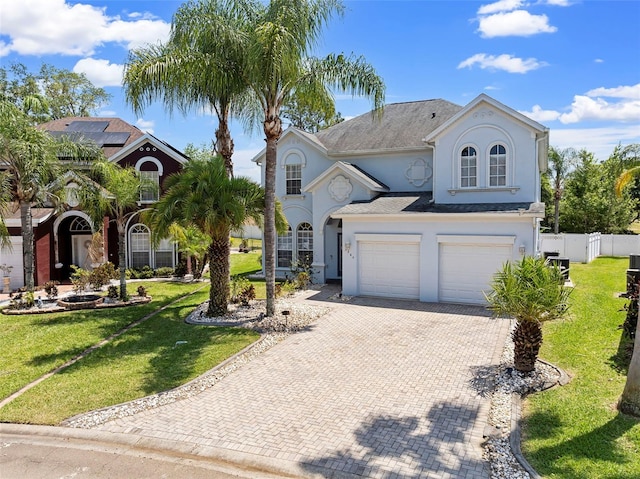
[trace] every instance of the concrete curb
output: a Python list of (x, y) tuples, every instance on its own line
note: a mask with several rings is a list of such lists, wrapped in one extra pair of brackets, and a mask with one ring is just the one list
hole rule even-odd
[[(531, 479), (543, 479), (535, 470), (528, 462), (522, 453), (521, 448), (521, 441), (522, 437), (520, 424), (522, 405), (522, 397), (518, 394), (512, 394), (511, 409), (511, 432), (509, 438), (510, 445), (513, 455), (529, 475)], [(538, 359), (538, 361), (558, 371), (560, 377), (556, 382), (541, 390), (542, 391), (548, 390), (558, 386), (564, 386), (571, 380), (566, 372), (557, 366), (546, 361)]]

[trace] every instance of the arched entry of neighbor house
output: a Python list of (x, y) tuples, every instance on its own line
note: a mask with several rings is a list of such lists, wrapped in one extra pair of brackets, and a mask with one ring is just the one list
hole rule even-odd
[(55, 279), (63, 281), (69, 279), (71, 272), (71, 264), (88, 270), (92, 269), (89, 253), (89, 248), (91, 244), (93, 229), (91, 220), (85, 213), (77, 211), (69, 211), (58, 217), (54, 223), (54, 233)]
[(324, 227), (324, 252), (325, 274), (325, 281), (330, 282), (339, 282), (342, 278), (342, 219), (332, 219), (330, 217), (326, 219)]

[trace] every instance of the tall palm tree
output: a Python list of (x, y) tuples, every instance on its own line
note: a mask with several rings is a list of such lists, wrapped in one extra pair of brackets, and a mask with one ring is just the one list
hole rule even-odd
[(83, 185), (79, 192), (81, 205), (90, 216), (95, 224), (101, 224), (104, 216), (109, 216), (116, 226), (118, 235), (118, 253), (120, 284), (120, 299), (127, 300), (126, 269), (126, 224), (129, 217), (137, 213), (137, 204), (140, 198), (140, 189), (146, 187), (153, 187), (153, 185), (147, 185), (133, 167), (122, 167), (103, 158), (93, 163), (91, 174), (102, 188), (98, 187), (97, 183), (89, 182)]
[(230, 234), (232, 230), (240, 228), (249, 217), (261, 223), (264, 210), (264, 190), (256, 183), (245, 177), (228, 178), (223, 158), (217, 157), (211, 160), (191, 160), (187, 162), (182, 171), (172, 175), (165, 180), (165, 192), (161, 198), (145, 216), (145, 221), (151, 225), (155, 235), (168, 236), (174, 222), (186, 227), (195, 226), (210, 238), (208, 250), (211, 286), (208, 313), (211, 317), (226, 314), (229, 297), (229, 276)]
[(31, 119), (15, 105), (7, 101), (0, 100), (0, 167), (8, 177), (4, 181), (9, 183), (10, 199), (18, 204), (20, 211), (23, 246), (23, 256), (25, 287), (32, 292), (35, 286), (34, 269), (35, 259), (32, 208), (50, 202), (55, 204), (59, 192), (51, 190), (51, 185), (61, 174), (63, 167), (59, 159), (59, 155), (69, 158), (91, 157), (96, 154), (95, 146), (74, 143), (65, 138), (55, 139), (48, 133), (33, 126)]
[(10, 197), (10, 178), (8, 172), (2, 170), (0, 173), (0, 247), (11, 247), (11, 244), (8, 229), (4, 220), (9, 209)]
[(264, 258), (267, 296), (266, 315), (271, 316), (275, 311), (275, 244), (276, 240), (275, 213), (276, 202), (275, 191), (277, 142), (282, 133), (281, 109), (288, 97), (297, 91), (303, 95), (327, 97), (331, 87), (358, 95), (364, 95), (372, 100), (374, 110), (380, 111), (383, 105), (385, 88), (383, 81), (362, 57), (346, 57), (342, 55), (329, 55), (324, 58), (314, 58), (309, 55), (319, 39), (323, 29), (332, 16), (343, 14), (344, 6), (340, 0), (271, 0), (266, 6), (257, 2), (237, 0), (239, 4), (255, 13), (247, 18), (246, 38), (239, 37), (245, 44), (246, 58), (245, 70), (250, 88), (262, 109), (262, 123), (266, 142), (265, 165), (265, 201)]
[(517, 323), (512, 335), (514, 343), (514, 365), (517, 370), (525, 373), (533, 371), (542, 342), (542, 322), (562, 317), (568, 310), (569, 289), (564, 288), (562, 274), (557, 266), (548, 265), (544, 259), (526, 256), (516, 263), (508, 262), (494, 276), (491, 292), (486, 295), (489, 307), (496, 316), (507, 316), (514, 317)]
[(130, 51), (124, 74), (124, 88), (126, 99), (139, 114), (152, 102), (159, 99), (170, 112), (177, 108), (184, 113), (194, 109), (213, 110), (218, 118), (218, 126), (215, 132), (214, 150), (224, 158), (228, 176), (233, 176), (232, 157), (234, 146), (229, 127), (229, 121), (234, 109), (240, 110), (247, 87), (243, 69), (242, 43), (238, 37), (242, 31), (241, 25), (245, 18), (235, 9), (231, 9), (226, 0), (204, 0), (200, 1), (189, 1), (180, 6), (173, 18), (170, 38), (166, 44), (151, 45)]

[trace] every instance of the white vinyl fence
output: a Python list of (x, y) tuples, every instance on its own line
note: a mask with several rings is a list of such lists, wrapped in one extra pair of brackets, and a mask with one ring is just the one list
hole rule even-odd
[(599, 233), (593, 233), (589, 234), (540, 234), (541, 241), (540, 250), (543, 253), (556, 253), (561, 257), (567, 258), (572, 262), (588, 263), (599, 256), (628, 256), (634, 254), (640, 254), (640, 235), (615, 235), (609, 234), (603, 235)]

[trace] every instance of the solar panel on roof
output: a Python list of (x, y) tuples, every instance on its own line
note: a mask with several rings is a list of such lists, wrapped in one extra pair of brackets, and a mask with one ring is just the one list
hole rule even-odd
[(85, 131), (81, 132), (71, 131), (53, 131), (49, 133), (56, 138), (66, 137), (72, 141), (90, 140), (97, 144), (98, 147), (111, 146), (124, 146), (131, 134), (127, 132), (101, 132)]
[(103, 132), (108, 127), (109, 123), (108, 121), (73, 121), (67, 126), (66, 131), (83, 132)]

